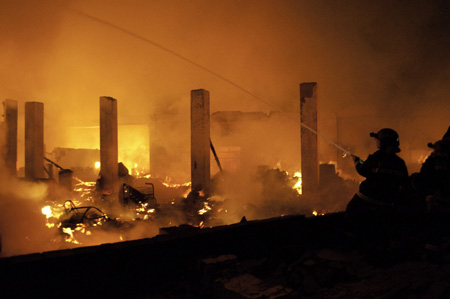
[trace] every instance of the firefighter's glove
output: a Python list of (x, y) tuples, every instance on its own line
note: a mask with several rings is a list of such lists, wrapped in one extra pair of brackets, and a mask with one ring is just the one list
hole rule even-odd
[(353, 155), (352, 156), (353, 160), (355, 164), (363, 164), (363, 160), (360, 159), (360, 157)]

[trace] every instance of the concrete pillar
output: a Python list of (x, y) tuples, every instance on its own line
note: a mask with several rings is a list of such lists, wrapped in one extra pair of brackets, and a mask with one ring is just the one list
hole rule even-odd
[(17, 170), (17, 151), (18, 119), (18, 108), (17, 101), (8, 99), (3, 102), (4, 107), (5, 119), (5, 142), (4, 163), (8, 175), (16, 176)]
[(210, 192), (210, 111), (209, 92), (202, 89), (191, 91), (191, 173), (192, 191), (198, 191), (203, 190), (205, 197), (209, 196)]
[(309, 128), (317, 132), (317, 86), (316, 82), (312, 82), (308, 83), (300, 83), (300, 122), (305, 125), (301, 127), (301, 159), (302, 181), (302, 193), (304, 199), (312, 203), (317, 202), (319, 197), (319, 172), (318, 149), (318, 141), (317, 134), (308, 129)]
[(100, 172), (101, 179), (100, 188), (104, 194), (116, 194), (118, 190), (117, 182), (118, 184), (118, 130), (117, 107), (117, 101), (110, 97), (100, 97), (100, 161), (101, 165)]
[(45, 177), (44, 162), (44, 111), (44, 104), (40, 102), (26, 102), (25, 105), (25, 178), (33, 180), (43, 178)]

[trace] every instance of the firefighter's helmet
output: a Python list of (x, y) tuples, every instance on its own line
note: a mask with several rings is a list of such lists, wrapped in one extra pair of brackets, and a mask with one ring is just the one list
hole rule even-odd
[(449, 141), (447, 140), (450, 140), (450, 126), (445, 134), (444, 133), (443, 140)]
[(447, 131), (444, 135), (442, 139), (434, 143), (428, 143), (428, 147), (432, 148), (437, 152), (444, 152), (450, 153), (450, 126)]
[(384, 128), (382, 129), (376, 133), (370, 133), (370, 136), (376, 138), (380, 143), (380, 148), (383, 149), (391, 146), (394, 148), (395, 152), (399, 152), (400, 151), (399, 146), (399, 137), (398, 133), (394, 130), (390, 128)]

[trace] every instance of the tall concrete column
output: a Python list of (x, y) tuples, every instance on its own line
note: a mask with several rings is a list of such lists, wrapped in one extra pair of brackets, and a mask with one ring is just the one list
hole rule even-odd
[(101, 167), (100, 169), (101, 183), (100, 187), (104, 194), (116, 194), (118, 190), (117, 182), (118, 184), (118, 129), (117, 106), (117, 102), (114, 98), (108, 97), (100, 97), (100, 159)]
[(206, 197), (210, 195), (210, 109), (209, 92), (206, 90), (200, 89), (191, 91), (191, 173), (192, 191), (203, 191)]
[(3, 102), (4, 107), (5, 119), (5, 141), (4, 162), (5, 167), (8, 175), (16, 176), (17, 172), (17, 142), (18, 128), (18, 108), (17, 101), (8, 99)]
[(310, 130), (311, 129), (317, 132), (317, 86), (316, 82), (312, 82), (308, 83), (300, 83), (300, 122), (305, 125), (301, 127), (301, 159), (302, 181), (302, 193), (304, 198), (312, 203), (317, 202), (319, 197), (319, 172), (318, 149), (318, 143), (317, 134)]
[(40, 102), (26, 102), (25, 105), (25, 178), (33, 180), (43, 178), (45, 177), (44, 164), (44, 104)]

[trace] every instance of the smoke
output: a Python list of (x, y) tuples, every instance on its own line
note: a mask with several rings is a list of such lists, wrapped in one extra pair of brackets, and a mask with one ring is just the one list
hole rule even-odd
[(44, 251), (45, 250), (57, 249), (57, 246), (50, 241), (56, 236), (45, 227), (45, 217), (41, 212), (44, 201), (48, 194), (48, 186), (44, 183), (35, 183), (13, 180), (3, 177), (0, 184), (0, 230), (2, 241), (2, 256), (6, 256)]
[[(448, 4), (444, 1), (412, 1), (364, 3), (353, 0), (339, 2), (329, 1), (188, 1), (74, 1), (70, 2), (40, 1), (3, 1), (1, 20), (1, 96), (21, 101), (42, 100), (46, 105), (46, 142), (48, 149), (70, 143), (72, 136), (65, 134), (67, 126), (96, 123), (98, 116), (98, 97), (107, 95), (118, 99), (120, 123), (146, 122), (149, 115), (163, 116), (174, 105), (186, 106), (190, 89), (206, 88), (211, 91), (211, 111), (233, 110), (242, 111), (298, 111), (298, 86), (299, 82), (318, 81), (321, 117), (363, 103), (371, 108), (372, 114), (387, 113), (392, 117), (411, 114), (428, 105), (447, 108), (448, 78)], [(185, 118), (189, 110), (181, 109), (171, 119)], [(334, 127), (322, 126), (323, 134), (334, 136)], [(219, 77), (232, 81), (256, 97), (242, 91)], [(211, 70), (220, 77), (214, 76), (198, 66)], [(172, 135), (187, 134), (181, 129)], [(82, 15), (87, 14), (103, 22)], [(152, 42), (147, 43), (136, 35)], [(188, 146), (180, 141), (177, 145)]]

